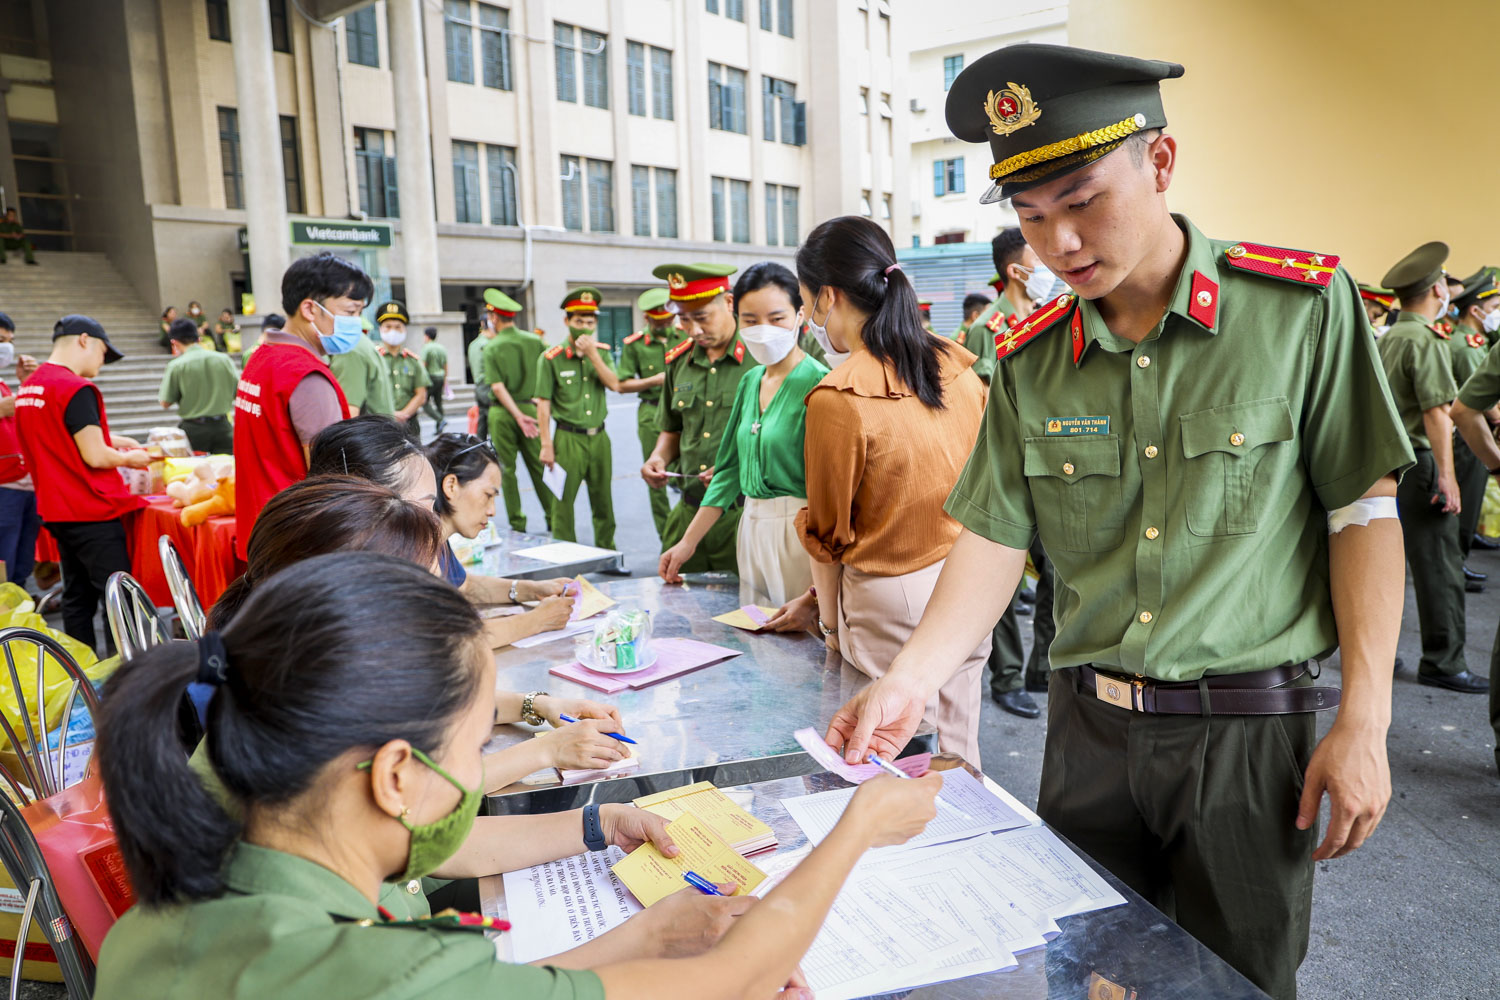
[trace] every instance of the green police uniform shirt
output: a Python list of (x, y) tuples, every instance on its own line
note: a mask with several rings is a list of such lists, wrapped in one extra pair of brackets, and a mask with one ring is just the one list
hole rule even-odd
[[(687, 338), (667, 351), (666, 358), (668, 366), (662, 393), (663, 404), (658, 411), (658, 431), (680, 434), (678, 468), (690, 478), (713, 467), (719, 446), (728, 423), (739, 382), (754, 366), (737, 332), (724, 355), (716, 361), (710, 361), (706, 350)], [(701, 496), (701, 488), (694, 479), (683, 480), (687, 493)]]
[[(998, 364), (978, 442), (944, 509), (971, 531), (1010, 548), (1026, 549), (1037, 534), (1055, 567), (1057, 632), (1049, 653), (1055, 669), (1086, 664), (1170, 682), (1259, 670), (1325, 655), (1338, 644), (1329, 585), (1327, 511), (1351, 504), (1382, 477), (1413, 465), (1413, 454), (1390, 396), (1354, 281), (1313, 254), (1322, 274), (1312, 282), (1242, 271), (1225, 251), (1245, 257), (1245, 245), (1209, 240), (1179, 215), (1187, 240), (1186, 259), (1162, 323), (1138, 345), (1110, 333), (1093, 304), (1064, 294), (1012, 331), (1012, 352)], [(1025, 329), (1034, 319), (1045, 332), (1028, 338)]]
[(787, 375), (763, 413), (760, 408), (760, 388), (766, 369), (758, 365), (750, 369), (739, 381), (727, 425), (714, 461), (714, 473), (702, 505), (727, 508), (740, 496), (764, 500), (782, 497), (807, 498), (804, 448), (806, 423), (806, 397), (830, 370), (811, 357), (804, 357)]
[(181, 354), (168, 362), (164, 372), (159, 392), (159, 400), (165, 404), (177, 403), (179, 417), (186, 420), (210, 416), (226, 416), (232, 408), (238, 381), (238, 369), (227, 355), (204, 349), (200, 344), (187, 345)]
[(135, 906), (113, 926), (100, 952), (95, 1000), (150, 997), (154, 1000), (260, 1000), (272, 997), (308, 997), (320, 1000), (425, 1000), (429, 998), (524, 997), (528, 1000), (604, 1000), (603, 986), (594, 972), (508, 964), (497, 960), (494, 943), (478, 931), (418, 920), (387, 922), (368, 899), (334, 872), (304, 858), (241, 842), (232, 851), (224, 872), (225, 892), (217, 898), (153, 909)]
[(534, 333), (512, 326), (501, 330), (485, 346), (481, 362), (482, 382), (487, 385), (502, 383), (519, 407), (529, 407), (536, 396), (538, 364), (545, 347), (541, 338)]
[(962, 341), (964, 346), (978, 358), (972, 370), (987, 383), (992, 379), (995, 365), (994, 336), (1011, 326), (1022, 317), (1005, 294), (1001, 294), (994, 300), (969, 328)]
[(395, 411), (390, 380), (378, 348), (368, 336), (361, 336), (350, 351), (330, 357), (329, 365), (344, 394), (349, 406), (361, 413), (392, 415)]
[(1490, 350), (1475, 372), (1464, 382), (1456, 399), (1469, 408), (1482, 413), (1500, 403), (1500, 351)]
[[(550, 400), (553, 419), (587, 430), (603, 426), (607, 413), (606, 390), (589, 358), (568, 344), (556, 346), (544, 352), (538, 360), (535, 393), (537, 400)], [(607, 368), (611, 366), (607, 350), (601, 346), (599, 356)]]
[(404, 408), (415, 397), (417, 388), (428, 388), (432, 385), (427, 371), (419, 357), (407, 349), (393, 349), (383, 346), (378, 351), (390, 382), (393, 404), (396, 411)]
[[(621, 377), (645, 379), (663, 373), (666, 367), (665, 354), (674, 341), (669, 342), (664, 336), (645, 329), (624, 339), (617, 371)], [(640, 392), (640, 400), (650, 404), (656, 404), (660, 397), (660, 387)]]
[(446, 349), (440, 344), (435, 341), (429, 341), (422, 349), (420, 357), (431, 383), (446, 379), (448, 356)]
[(1447, 343), (1449, 349), (1455, 383), (1459, 386), (1463, 385), (1483, 363), (1488, 355), (1488, 338), (1486, 334), (1474, 331), (1461, 324), (1456, 326)]
[(493, 340), (482, 332), (470, 342), (466, 350), (467, 360), (471, 378), (477, 383), (482, 381), (482, 375), (483, 371), (482, 362), (483, 353), (487, 346)]
[(1456, 397), (1458, 388), (1454, 377), (1453, 364), (1447, 341), (1450, 335), (1416, 314), (1404, 313), (1376, 343), (1392, 396), (1413, 449), (1430, 449), (1430, 444), (1423, 420), (1423, 411), (1449, 403)]

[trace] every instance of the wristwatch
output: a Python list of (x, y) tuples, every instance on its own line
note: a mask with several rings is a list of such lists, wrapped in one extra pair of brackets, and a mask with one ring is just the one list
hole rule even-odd
[(542, 726), (547, 720), (536, 711), (534, 706), (535, 698), (549, 694), (544, 691), (534, 691), (524, 696), (521, 711), (522, 721), (533, 726)]
[(816, 617), (816, 624), (822, 635), (825, 639), (833, 635), (835, 630), (827, 627), (821, 618), (821, 614)]
[(605, 850), (608, 846), (599, 817), (600, 805), (592, 804), (585, 807), (582, 811), (583, 835), (584, 842), (588, 850), (594, 852)]
[(512, 604), (519, 604), (520, 602), (517, 589), (519, 581), (513, 580), (510, 585), (508, 597)]

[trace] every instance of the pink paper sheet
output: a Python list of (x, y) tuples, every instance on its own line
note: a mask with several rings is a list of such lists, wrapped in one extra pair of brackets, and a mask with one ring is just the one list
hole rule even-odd
[[(849, 765), (839, 753), (827, 745), (814, 729), (807, 728), (794, 732), (794, 738), (820, 766), (846, 780), (857, 784), (886, 772), (876, 764)], [(931, 753), (923, 753), (892, 761), (895, 767), (912, 777), (920, 777), (930, 769)]]
[(605, 674), (586, 669), (577, 661), (551, 668), (550, 674), (582, 685), (607, 694), (614, 694), (627, 689), (639, 689), (739, 655), (739, 651), (686, 638), (664, 638), (653, 641), (658, 660), (656, 664), (647, 670), (621, 675)]

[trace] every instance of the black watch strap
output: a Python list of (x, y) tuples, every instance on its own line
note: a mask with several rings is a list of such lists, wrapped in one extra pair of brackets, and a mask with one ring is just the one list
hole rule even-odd
[(606, 841), (599, 816), (600, 805), (592, 804), (585, 807), (582, 812), (583, 832), (584, 842), (589, 851), (601, 851), (606, 849), (608, 845)]

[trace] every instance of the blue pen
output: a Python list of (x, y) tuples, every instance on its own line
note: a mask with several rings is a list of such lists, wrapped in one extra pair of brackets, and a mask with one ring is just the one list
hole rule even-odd
[[(872, 752), (867, 752), (866, 760), (887, 773), (899, 778), (911, 780), (909, 775)], [(937, 808), (946, 809), (970, 819), (967, 814), (943, 800), (940, 794), (936, 799)]]
[[(633, 745), (637, 745), (637, 742), (621, 734), (615, 733), (606, 733), (602, 734), (623, 742)], [(566, 723), (576, 723), (580, 720), (567, 715), (559, 715), (560, 720)]]
[(718, 896), (723, 896), (714, 885), (692, 871), (689, 871), (684, 874), (684, 880), (705, 895)]

